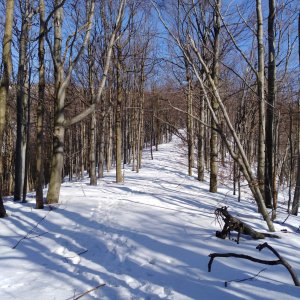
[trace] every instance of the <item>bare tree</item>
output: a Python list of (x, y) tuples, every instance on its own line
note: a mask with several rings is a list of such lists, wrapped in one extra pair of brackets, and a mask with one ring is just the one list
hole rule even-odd
[[(163, 18), (158, 8), (154, 3), (156, 9), (163, 24), (186, 58), (191, 66), (204, 94), (205, 100), (207, 105), (216, 125), (217, 130), (224, 142), (232, 158), (235, 160), (248, 183), (258, 207), (258, 208), (267, 224), (270, 231), (274, 231), (275, 229), (266, 209), (263, 196), (260, 189), (256, 178), (253, 173), (243, 147), (231, 121), (226, 108), (223, 102), (218, 89), (212, 77), (212, 73), (199, 50), (193, 37), (191, 31), (187, 33), (187, 42), (189, 46), (185, 45), (169, 26)], [(209, 94), (211, 94), (218, 103), (220, 111), (221, 112), (227, 127), (233, 140), (236, 143), (237, 149), (235, 152), (230, 141), (225, 133), (222, 129), (221, 123), (212, 106), (212, 103)], [(209, 83), (210, 89), (208, 90), (200, 71), (203, 71)], [(187, 23), (192, 21), (186, 15), (184, 19)], [(200, 65), (202, 69), (198, 69)]]
[(92, 26), (92, 21), (94, 13), (94, 1), (91, 1), (90, 10), (88, 15), (87, 28), (83, 43), (74, 59), (72, 56), (73, 46), (78, 32), (75, 32), (73, 36), (71, 36), (72, 42), (69, 46), (69, 38), (67, 42), (66, 49), (71, 51), (68, 68), (65, 74), (65, 60), (66, 56), (62, 53), (62, 33), (63, 11), (63, 6), (61, 0), (56, 0), (55, 5), (57, 8), (54, 13), (54, 44), (53, 49), (48, 39), (47, 40), (49, 45), (54, 66), (55, 86), (55, 115), (54, 122), (53, 145), (53, 152), (51, 168), (51, 175), (49, 187), (47, 195), (47, 203), (54, 203), (58, 202), (59, 195), (62, 177), (64, 146), (65, 127), (64, 124), (65, 120), (64, 111), (66, 91), (70, 81), (72, 72), (82, 53), (89, 39), (90, 33)]
[[(126, 0), (120, 0), (118, 9), (118, 13), (116, 18), (106, 51), (106, 57), (104, 65), (102, 80), (100, 81), (95, 100), (95, 102), (82, 112), (70, 119), (66, 120), (64, 114), (64, 103), (66, 95), (66, 89), (68, 86), (71, 78), (72, 72), (85, 48), (88, 43), (92, 26), (92, 21), (94, 13), (94, 0), (92, 0), (90, 5), (88, 5), (89, 9), (88, 18), (86, 25), (86, 31), (83, 42), (80, 47), (74, 60), (72, 54), (74, 43), (78, 33), (77, 30), (71, 37), (73, 42), (70, 44), (70, 39), (67, 40), (67, 51), (70, 46), (71, 55), (70, 56), (67, 72), (65, 73), (64, 68), (65, 60), (64, 62), (65, 55), (62, 56), (62, 15), (63, 11), (62, 2), (57, 0), (55, 3), (59, 8), (55, 10), (54, 17), (54, 46), (51, 52), (55, 70), (55, 97), (56, 101), (55, 118), (53, 145), (53, 152), (51, 170), (51, 175), (47, 198), (47, 203), (57, 203), (59, 199), (59, 195), (62, 178), (65, 128), (74, 124), (82, 120), (95, 111), (96, 103), (99, 103), (103, 91), (111, 60), (113, 46), (118, 37), (117, 35), (122, 24)], [(50, 43), (48, 39), (48, 43), (50, 47)]]

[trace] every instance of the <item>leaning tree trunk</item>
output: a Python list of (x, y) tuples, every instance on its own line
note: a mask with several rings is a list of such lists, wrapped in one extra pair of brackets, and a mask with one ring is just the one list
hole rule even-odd
[[(3, 140), (4, 134), (4, 130), (6, 123), (6, 107), (9, 90), (10, 78), (12, 70), (11, 53), (12, 31), (13, 24), (14, 4), (14, 0), (6, 0), (6, 13), (5, 28), (3, 42), (2, 58), (3, 70), (2, 77), (0, 80), (0, 146), (1, 152), (2, 150)], [(0, 216), (1, 218), (6, 216), (6, 212), (3, 203), (2, 199), (3, 185), (3, 171), (2, 152), (0, 153)]]
[[(220, 122), (212, 106), (203, 81), (196, 66), (193, 62), (189, 53), (185, 53), (191, 64), (199, 82), (208, 106), (210, 112), (214, 120), (217, 125), (217, 129), (221, 135), (231, 156), (238, 164), (249, 185), (249, 187), (256, 201), (258, 208), (267, 224), (270, 231), (275, 231), (274, 226), (269, 216), (265, 206), (264, 199), (258, 185), (256, 180), (252, 173), (252, 170), (243, 148), (235, 130), (232, 124), (226, 109), (223, 103), (218, 90), (208, 68), (195, 44), (194, 40), (190, 38), (190, 42), (193, 50), (203, 68), (211, 87), (213, 95), (218, 102), (219, 107), (223, 114), (224, 120), (230, 132), (237, 147), (238, 153), (235, 153), (232, 148), (231, 142), (227, 139), (223, 132), (221, 127), (219, 126)], [(181, 45), (179, 41), (177, 41), (179, 45)]]

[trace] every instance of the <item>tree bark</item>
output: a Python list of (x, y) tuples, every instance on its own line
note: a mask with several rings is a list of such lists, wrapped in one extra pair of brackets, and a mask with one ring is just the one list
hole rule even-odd
[(39, 59), (39, 73), (38, 96), (39, 96), (37, 110), (37, 118), (36, 122), (37, 132), (36, 169), (36, 181), (35, 185), (36, 193), (36, 209), (43, 209), (44, 207), (43, 193), (44, 177), (44, 166), (43, 161), (44, 157), (43, 153), (44, 141), (44, 122), (45, 88), (45, 60), (44, 62), (45, 50), (44, 44), (45, 36), (45, 5), (44, 0), (39, 0), (39, 16), (40, 24), (38, 53)]
[(187, 134), (188, 154), (188, 175), (191, 176), (193, 175), (194, 159), (194, 121), (192, 117), (193, 113), (193, 103), (192, 84), (192, 80), (190, 72), (188, 63), (186, 61), (186, 77), (188, 86), (187, 87)]
[[(199, 122), (198, 125), (198, 137), (197, 135), (198, 141), (197, 158), (198, 180), (200, 181), (204, 181), (204, 171), (205, 167), (204, 156), (204, 140), (205, 130), (204, 125)], [(199, 116), (201, 121), (204, 122), (204, 100), (201, 94), (200, 98), (199, 111)]]
[(115, 142), (116, 174), (116, 182), (119, 183), (123, 181), (122, 176), (122, 90), (121, 67), (122, 49), (120, 44), (118, 41), (117, 46), (117, 55), (116, 59), (117, 75), (116, 81), (117, 79), (117, 96), (116, 101), (115, 124)]
[[(6, 123), (6, 108), (9, 91), (10, 79), (11, 74), (12, 70), (11, 53), (12, 33), (13, 24), (14, 4), (14, 0), (6, 0), (6, 16), (4, 34), (3, 43), (2, 58), (3, 70), (2, 77), (0, 80), (0, 149), (2, 149), (3, 144), (4, 130)], [(0, 216), (1, 218), (6, 216), (6, 212), (4, 207), (2, 198), (3, 186), (3, 170), (2, 153), (1, 152), (0, 163)]]
[[(55, 90), (55, 112), (54, 121), (53, 144), (53, 148), (50, 181), (47, 196), (47, 203), (58, 203), (62, 177), (64, 157), (64, 143), (66, 120), (65, 122), (64, 108), (65, 104), (66, 90), (69, 84), (72, 72), (89, 40), (91, 28), (92, 28), (92, 21), (94, 14), (94, 1), (91, 1), (90, 10), (88, 16), (88, 25), (84, 39), (84, 40), (75, 57), (70, 63), (65, 77), (64, 66), (64, 62), (62, 58), (62, 28), (63, 8), (61, 0), (56, 0), (55, 5), (56, 9), (54, 13), (54, 48), (52, 52), (52, 56), (54, 64)], [(90, 113), (94, 111), (95, 107), (93, 104)], [(76, 120), (72, 120), (73, 124)]]
[[(262, 7), (261, 0), (256, 0), (257, 25), (257, 32), (258, 54), (257, 52), (258, 58), (257, 85), (257, 92), (259, 104), (259, 124), (258, 147), (258, 158), (257, 175), (259, 187), (262, 195), (264, 195), (265, 171), (265, 100), (264, 91), (265, 87), (264, 76), (264, 55), (263, 32), (263, 22)], [(266, 207), (270, 207), (271, 203), (266, 203)]]
[[(210, 150), (210, 192), (216, 193), (218, 186), (218, 138), (217, 127), (213, 117), (211, 117), (211, 127)], [(215, 4), (214, 15), (214, 46), (213, 63), (212, 78), (214, 81), (216, 87), (218, 87), (219, 71), (220, 42), (220, 30), (221, 26), (220, 22), (221, 0), (216, 0)], [(218, 102), (213, 95), (211, 101), (213, 110), (216, 115), (219, 108)]]
[[(51, 170), (50, 181), (47, 196), (47, 203), (49, 204), (58, 202), (62, 178), (63, 165), (64, 147), (64, 141), (65, 129), (63, 124), (65, 119), (64, 112), (64, 105), (65, 101), (66, 93), (67, 82), (65, 82), (63, 65), (61, 60), (62, 44), (62, 26), (63, 8), (61, 7), (56, 10), (54, 17), (54, 52), (53, 54), (55, 62), (55, 112), (54, 121), (53, 144), (53, 151), (51, 165)], [(55, 0), (55, 4), (57, 7), (60, 3), (59, 0)]]
[(28, 71), (27, 50), (28, 46), (29, 24), (30, 20), (29, 13), (29, 4), (26, 0), (23, 8), (20, 2), (20, 10), (23, 11), (19, 44), (19, 63), (18, 68), (17, 91), (17, 134), (16, 143), (15, 166), (15, 176), (14, 197), (14, 201), (20, 201), (22, 198), (23, 187), (25, 174), (25, 161), (27, 141), (27, 128), (27, 114), (28, 96), (27, 92), (28, 86)]
[(89, 151), (90, 155), (89, 157), (90, 161), (90, 168), (89, 172), (90, 178), (90, 185), (96, 186), (97, 185), (96, 166), (96, 117), (94, 112), (91, 117), (90, 124), (90, 147)]
[[(298, 94), (298, 137), (297, 149), (298, 153), (298, 160), (297, 175), (296, 184), (293, 201), (291, 214), (292, 213), (294, 215), (298, 215), (299, 204), (300, 200), (300, 94)], [(298, 21), (298, 47), (299, 63), (299, 67), (300, 65), (300, 18), (300, 14), (299, 12)]]
[(276, 78), (275, 47), (275, 34), (274, 29), (275, 13), (276, 5), (275, 0), (269, 0), (268, 32), (268, 95), (267, 99), (266, 120), (266, 141), (265, 148), (266, 146), (265, 175), (265, 200), (267, 207), (272, 206), (275, 211), (276, 209), (276, 205), (275, 198), (276, 200), (274, 181), (275, 174), (274, 169), (275, 162), (274, 153), (274, 139), (275, 135), (274, 118), (275, 101), (276, 93)]

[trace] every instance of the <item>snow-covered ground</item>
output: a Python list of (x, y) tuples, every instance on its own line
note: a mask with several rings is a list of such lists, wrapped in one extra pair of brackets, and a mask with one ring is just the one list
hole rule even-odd
[[(227, 187), (220, 188), (217, 194), (208, 193), (208, 182), (201, 183), (185, 174), (187, 170), (185, 148), (176, 136), (171, 143), (160, 146), (152, 162), (149, 151), (144, 153), (143, 167), (138, 174), (127, 169), (124, 174), (125, 182), (119, 185), (114, 182), (114, 172), (105, 175), (105, 179), (98, 181), (98, 186), (92, 187), (88, 185), (88, 180), (64, 183), (62, 187), (60, 205), (40, 211), (34, 209), (34, 195), (28, 198), (29, 202), (24, 205), (7, 200), (5, 205), (10, 217), (0, 220), (0, 300), (18, 299), (25, 300), (54, 299), (63, 300), (74, 299), (83, 293), (103, 283), (105, 285), (85, 295), (80, 299), (223, 299), (300, 299), (300, 288), (295, 287), (289, 274), (284, 267), (261, 265), (246, 260), (230, 258), (218, 258), (214, 261), (212, 272), (208, 273), (208, 255), (213, 252), (223, 253), (230, 252), (246, 254), (263, 259), (276, 259), (272, 253), (266, 249), (260, 252), (254, 248), (265, 240), (255, 241), (242, 235), (239, 245), (230, 240), (222, 240), (215, 237), (215, 231), (220, 229), (214, 215), (215, 208), (225, 205), (229, 206), (230, 211), (260, 231), (266, 231), (266, 224), (256, 212), (256, 207), (246, 193), (239, 204)], [(290, 216), (284, 225), (280, 224), (286, 217), (283, 206), (279, 211), (275, 226), (281, 239), (266, 239), (292, 266), (300, 277), (300, 218)], [(286, 233), (280, 231), (286, 229)]]

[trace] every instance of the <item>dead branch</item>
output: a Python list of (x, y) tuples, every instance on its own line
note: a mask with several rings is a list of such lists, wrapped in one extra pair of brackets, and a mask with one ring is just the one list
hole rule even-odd
[(222, 207), (215, 210), (215, 214), (218, 221), (221, 227), (221, 220), (222, 222), (223, 220), (224, 224), (222, 231), (216, 231), (216, 236), (219, 238), (226, 239), (227, 235), (230, 239), (230, 235), (231, 231), (235, 231), (238, 232), (237, 243), (239, 243), (240, 234), (250, 235), (253, 239), (263, 239), (266, 237), (276, 238), (280, 238), (280, 237), (274, 234), (264, 233), (258, 232), (256, 231), (249, 225), (237, 218), (232, 216), (228, 211), (226, 206)]
[(106, 285), (105, 284), (104, 282), (103, 284), (101, 284), (83, 293), (75, 298), (73, 299), (76, 300), (77, 300), (81, 298), (87, 294), (100, 288)]
[(292, 278), (294, 282), (295, 286), (300, 286), (300, 282), (296, 273), (292, 267), (277, 251), (267, 243), (266, 242), (262, 244), (261, 244), (256, 247), (259, 251), (264, 250), (262, 249), (267, 248), (271, 251), (272, 251), (275, 256), (280, 260), (282, 265), (287, 269), (292, 277)]
[(242, 254), (230, 253), (212, 253), (209, 255), (210, 259), (208, 265), (208, 272), (211, 272), (212, 265), (215, 257), (233, 257), (245, 259), (258, 263), (262, 264), (271, 265), (282, 265), (287, 269), (291, 276), (294, 282), (295, 286), (300, 286), (300, 283), (296, 273), (288, 262), (282, 257), (280, 255), (276, 250), (267, 243), (262, 243), (264, 244), (260, 244), (255, 248), (260, 251), (266, 248), (267, 248), (274, 253), (273, 254), (279, 259), (277, 260), (264, 260)]
[(23, 236), (12, 248), (12, 249), (16, 249), (19, 244), (25, 239), (31, 238), (33, 238), (29, 236), (33, 233), (34, 229), (36, 229), (40, 224), (48, 215), (54, 208), (53, 209), (50, 205), (49, 207), (49, 211), (34, 225), (31, 229), (31, 230), (26, 233), (27, 234)]
[(225, 281), (224, 283), (225, 287), (227, 287), (229, 283), (234, 282), (241, 282), (253, 280), (258, 277), (260, 277), (258, 276), (268, 268), (263, 268), (265, 269), (260, 270), (258, 273), (253, 276), (237, 280), (233, 280)]

